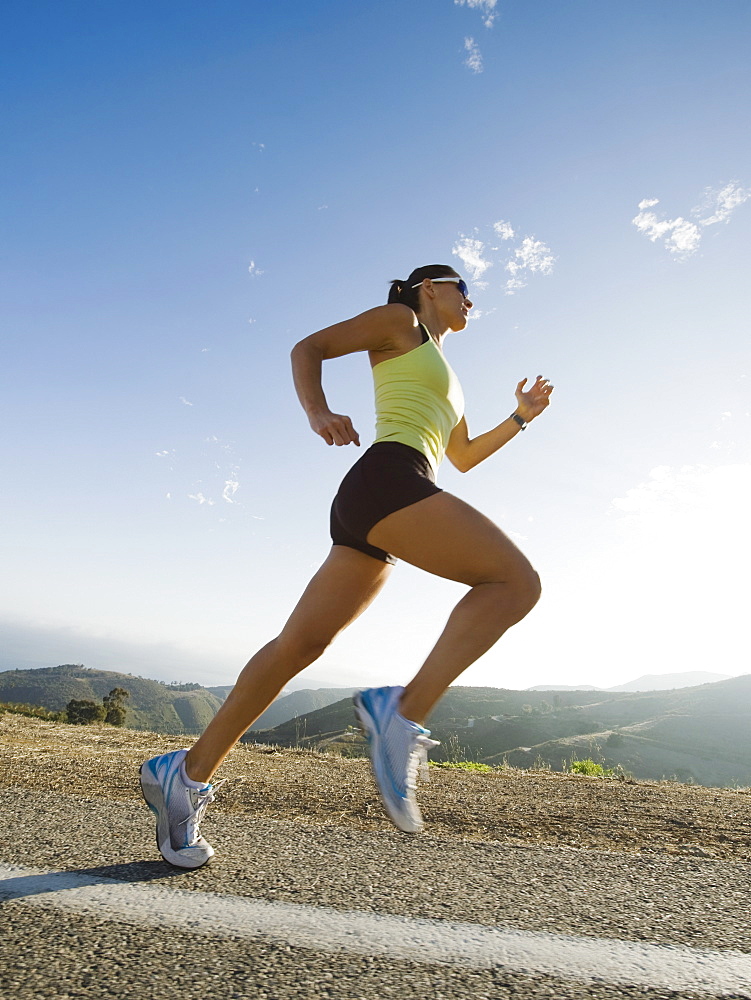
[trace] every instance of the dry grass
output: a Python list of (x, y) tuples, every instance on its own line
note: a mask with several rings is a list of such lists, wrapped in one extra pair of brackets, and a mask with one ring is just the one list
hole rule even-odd
[[(559, 845), (630, 852), (651, 851), (734, 860), (751, 860), (751, 794), (746, 790), (713, 789), (667, 782), (633, 782), (548, 772), (509, 769), (488, 774), (431, 768), (431, 783), (420, 790), (420, 800), (429, 835), (511, 843)], [(238, 744), (222, 768), (219, 776), (231, 779), (222, 788), (215, 807), (217, 812), (242, 813), (361, 829), (390, 829), (374, 788), (367, 762), (301, 750)], [(179, 738), (102, 726), (72, 726), (7, 714), (0, 717), (0, 781), (3, 786), (124, 800), (139, 799), (138, 768), (145, 758), (185, 745)]]

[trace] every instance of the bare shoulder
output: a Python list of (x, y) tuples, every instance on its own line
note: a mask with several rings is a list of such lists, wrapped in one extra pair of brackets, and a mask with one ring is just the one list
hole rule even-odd
[(404, 354), (419, 346), (422, 340), (417, 316), (411, 308), (403, 304), (394, 303), (374, 308), (370, 313), (379, 313), (377, 321), (383, 335), (379, 345), (369, 348), (371, 364), (374, 366), (382, 361)]
[(402, 353), (414, 346), (411, 341), (418, 338), (418, 323), (415, 313), (408, 307), (402, 304), (387, 304), (370, 309), (352, 318), (318, 331), (300, 343), (308, 344), (318, 352), (323, 359), (329, 359), (361, 351), (368, 351), (372, 355)]

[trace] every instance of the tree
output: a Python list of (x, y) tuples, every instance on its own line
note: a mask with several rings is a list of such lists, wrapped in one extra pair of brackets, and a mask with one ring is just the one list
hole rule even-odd
[(117, 687), (103, 698), (104, 722), (114, 726), (123, 726), (125, 721), (126, 713), (126, 709), (123, 703), (129, 696), (129, 692), (121, 687)]
[(89, 700), (81, 700), (71, 699), (66, 706), (67, 721), (70, 723), (84, 725), (104, 720), (106, 712), (105, 707)]

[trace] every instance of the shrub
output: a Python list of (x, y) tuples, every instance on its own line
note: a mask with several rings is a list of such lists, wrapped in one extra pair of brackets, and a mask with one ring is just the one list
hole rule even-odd
[(590, 759), (584, 760), (572, 760), (570, 767), (571, 773), (602, 777), (609, 777), (614, 775), (613, 769), (604, 769), (602, 765), (597, 763)]
[(85, 725), (104, 720), (106, 713), (105, 706), (89, 700), (81, 700), (71, 699), (66, 706), (66, 714), (68, 723)]
[(114, 726), (123, 726), (125, 721), (126, 713), (126, 709), (122, 703), (129, 697), (129, 692), (121, 687), (115, 687), (108, 695), (103, 698), (103, 706), (105, 711), (104, 722)]
[(430, 767), (436, 767), (446, 769), (458, 769), (470, 771), (487, 773), (495, 770), (492, 766), (482, 763), (464, 760), (466, 761), (451, 761), (439, 762), (429, 761)]

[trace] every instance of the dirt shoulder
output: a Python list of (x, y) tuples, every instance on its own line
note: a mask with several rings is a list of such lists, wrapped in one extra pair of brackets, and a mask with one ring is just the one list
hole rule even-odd
[[(751, 793), (666, 782), (637, 782), (512, 769), (485, 774), (431, 768), (430, 783), (419, 787), (419, 799), (429, 835), (515, 844), (558, 845), (625, 852), (652, 852), (742, 861), (751, 860)], [(218, 777), (228, 779), (211, 810), (362, 829), (389, 829), (366, 762), (302, 750), (238, 744), (224, 764)], [(31, 789), (121, 800), (140, 800), (137, 770), (145, 758), (185, 745), (179, 738), (104, 726), (72, 726), (7, 714), (0, 716), (0, 783), (4, 788)]]

